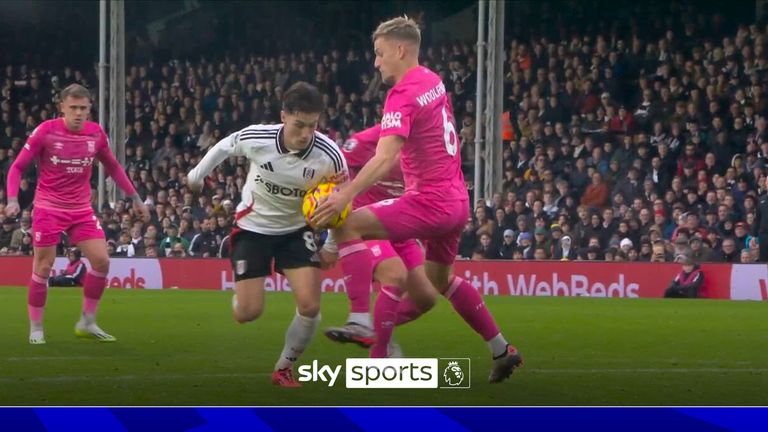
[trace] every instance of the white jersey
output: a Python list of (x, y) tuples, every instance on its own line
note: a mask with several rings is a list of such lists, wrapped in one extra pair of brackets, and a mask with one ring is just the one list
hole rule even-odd
[(237, 208), (236, 223), (238, 228), (262, 234), (275, 235), (291, 233), (307, 225), (302, 212), (303, 198), (307, 191), (324, 182), (344, 182), (348, 176), (347, 164), (341, 151), (331, 139), (317, 131), (307, 148), (299, 152), (291, 152), (282, 143), (282, 124), (272, 125), (252, 125), (230, 135), (215, 145), (189, 175), (190, 182), (199, 183), (217, 165), (229, 156), (246, 156), (250, 161), (250, 169), (242, 191), (242, 199)]

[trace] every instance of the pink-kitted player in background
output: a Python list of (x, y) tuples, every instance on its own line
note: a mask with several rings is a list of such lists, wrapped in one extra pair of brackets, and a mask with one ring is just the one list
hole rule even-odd
[(123, 169), (110, 149), (107, 137), (100, 125), (87, 119), (91, 109), (91, 95), (87, 88), (73, 83), (61, 92), (60, 107), (63, 117), (43, 122), (31, 134), (19, 155), (10, 168), (7, 180), (8, 204), (5, 209), (6, 216), (13, 217), (20, 211), (18, 200), (19, 187), (23, 172), (30, 163), (37, 162), (39, 176), (33, 205), (32, 224), (32, 238), (34, 250), (33, 268), (28, 290), (28, 311), (30, 323), (29, 343), (44, 344), (43, 314), (47, 296), (48, 279), (56, 256), (56, 247), (62, 232), (66, 232), (71, 240), (88, 259), (91, 266), (84, 280), (84, 296), (81, 316), (75, 327), (75, 334), (79, 337), (90, 338), (105, 342), (117, 340), (97, 326), (95, 318), (98, 305), (104, 291), (109, 270), (109, 259), (104, 233), (91, 207), (91, 187), (90, 182), (93, 164), (100, 161), (119, 187), (133, 200), (134, 209), (140, 213), (145, 222), (149, 221), (149, 212)]

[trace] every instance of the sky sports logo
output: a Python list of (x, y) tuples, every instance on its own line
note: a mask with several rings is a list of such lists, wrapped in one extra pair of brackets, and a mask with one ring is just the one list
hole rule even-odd
[[(389, 359), (351, 358), (345, 360), (344, 373), (345, 388), (375, 389), (468, 389), (471, 385), (471, 362), (469, 358), (409, 358)], [(302, 382), (322, 382), (332, 387), (339, 381), (342, 369), (342, 365), (322, 365), (315, 359), (311, 364), (303, 365), (298, 368), (298, 380)]]

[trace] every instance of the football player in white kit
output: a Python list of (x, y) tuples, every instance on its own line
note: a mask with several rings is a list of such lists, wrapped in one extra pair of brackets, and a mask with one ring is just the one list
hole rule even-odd
[(265, 278), (272, 273), (272, 265), (287, 277), (297, 304), (296, 314), (285, 335), (285, 345), (272, 374), (273, 384), (284, 387), (300, 387), (299, 382), (293, 378), (293, 364), (312, 341), (320, 320), (320, 262), (312, 228), (307, 225), (302, 212), (302, 203), (305, 193), (320, 183), (329, 182), (339, 183), (345, 181), (348, 175), (347, 164), (340, 150), (332, 140), (315, 130), (324, 107), (321, 94), (314, 86), (300, 81), (284, 92), (280, 125), (252, 125), (230, 135), (217, 143), (188, 175), (188, 184), (194, 190), (201, 190), (205, 179), (221, 162), (230, 157), (245, 156), (250, 160), (250, 169), (242, 193), (242, 200), (237, 209), (235, 226), (230, 237), (231, 245), (230, 257), (235, 276), (235, 295), (233, 299), (234, 319), (241, 324), (255, 320), (263, 313)]

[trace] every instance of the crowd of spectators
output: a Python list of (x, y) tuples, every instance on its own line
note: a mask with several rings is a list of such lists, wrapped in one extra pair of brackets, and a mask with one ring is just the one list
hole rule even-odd
[(504, 169), (503, 191), (477, 203), (460, 243), (461, 255), (469, 259), (531, 259), (666, 262), (685, 254), (699, 261), (754, 263), (759, 258), (756, 214), (760, 196), (764, 194), (768, 144), (766, 85), (768, 79), (767, 26), (741, 24), (734, 33), (719, 36), (711, 30), (719, 27), (718, 18), (690, 15), (677, 26), (655, 27), (656, 31), (639, 31), (634, 20), (629, 23), (629, 37), (620, 37), (617, 33), (576, 36), (559, 40), (536, 39), (512, 41), (506, 78), (508, 102), (505, 112)]
[[(759, 24), (742, 25), (732, 34), (713, 36), (717, 17), (694, 17), (639, 28), (633, 20), (624, 31), (577, 33), (557, 39), (529, 35), (510, 40), (505, 68), (505, 116), (503, 150), (503, 191), (475, 204), (460, 244), (460, 256), (470, 259), (530, 259), (632, 261), (669, 261), (684, 251), (699, 261), (752, 262), (757, 259), (757, 241), (753, 227), (758, 196), (762, 194), (768, 153), (766, 81), (768, 77), (767, 28)], [(130, 65), (126, 72), (126, 170), (152, 211), (152, 221), (145, 226), (122, 199), (96, 210), (114, 256), (226, 256), (226, 241), (248, 168), (244, 157), (227, 160), (207, 180), (206, 194), (194, 195), (186, 189), (186, 173), (216, 141), (249, 124), (279, 122), (281, 93), (294, 82), (307, 81), (321, 88), (327, 105), (318, 129), (341, 144), (351, 133), (374, 124), (381, 115), (386, 91), (374, 69), (371, 49), (318, 51), (306, 49), (272, 56), (256, 54)], [(0, 211), (5, 199), (4, 181), (9, 166), (31, 131), (41, 122), (56, 116), (55, 95), (68, 84), (77, 83), (96, 89), (95, 70), (50, 70), (13, 64), (0, 70)], [(461, 139), (465, 174), (472, 179), (475, 109), (476, 53), (472, 43), (450, 41), (423, 47), (421, 63), (439, 72), (452, 99)], [(21, 183), (20, 204), (27, 211), (17, 220), (3, 220), (0, 229), (0, 255), (30, 254), (29, 211), (34, 195), (35, 174), (31, 169)]]

